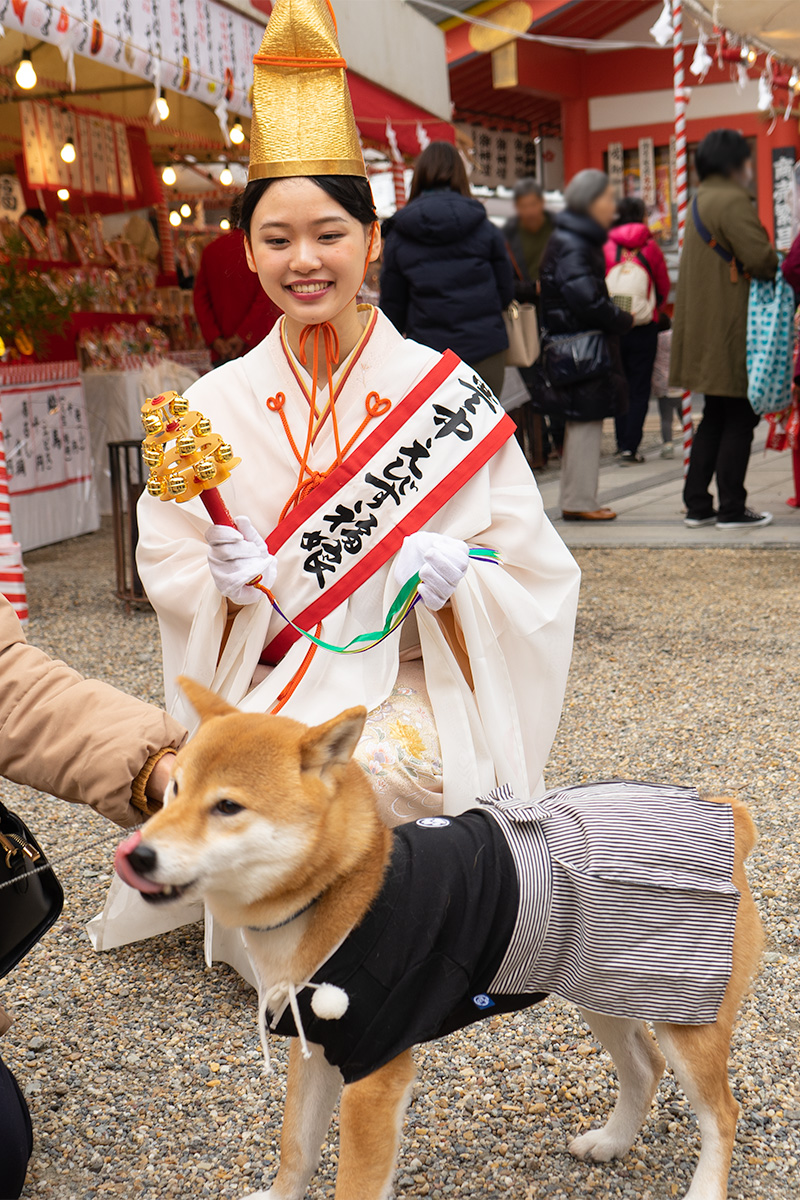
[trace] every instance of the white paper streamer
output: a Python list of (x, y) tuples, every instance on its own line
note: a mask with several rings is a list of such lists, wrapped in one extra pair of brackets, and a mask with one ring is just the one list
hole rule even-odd
[(702, 82), (713, 64), (713, 59), (707, 49), (707, 37), (703, 30), (699, 30), (699, 38), (690, 68), (690, 72)]
[(387, 117), (385, 128), (387, 142), (390, 148), (391, 155), (394, 161), (399, 162), (404, 162), (403, 157), (399, 149), (397, 135), (392, 126), (391, 120)]
[(663, 9), (658, 19), (649, 30), (650, 34), (660, 47), (665, 47), (672, 41), (674, 33), (672, 21), (672, 11), (671, 0), (664, 0)]
[(223, 97), (215, 107), (214, 112), (217, 117), (224, 142), (226, 147), (230, 147), (231, 143), (228, 126), (228, 107), (226, 99)]
[(758, 96), (757, 107), (760, 112), (767, 112), (771, 110), (773, 106), (773, 100), (772, 79), (770, 74), (765, 70), (761, 75), (758, 82)]

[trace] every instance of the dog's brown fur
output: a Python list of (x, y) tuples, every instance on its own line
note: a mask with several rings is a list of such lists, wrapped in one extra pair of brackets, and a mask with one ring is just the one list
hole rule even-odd
[[(367, 775), (351, 760), (364, 724), (365, 709), (353, 709), (312, 730), (285, 718), (240, 713), (198, 684), (182, 679), (183, 689), (203, 720), (199, 733), (178, 755), (174, 775), (176, 793), (143, 830), (143, 840), (159, 854), (153, 880), (182, 887), (197, 877), (188, 892), (205, 898), (216, 920), (230, 926), (265, 928), (278, 925), (316, 899), (314, 906), (283, 929), (247, 935), (248, 947), (266, 988), (284, 980), (301, 985), (364, 915), (381, 886), (390, 852), (391, 835), (378, 818)], [(703, 1140), (701, 1156), (686, 1200), (724, 1200), (738, 1112), (726, 1078), (730, 1041), (735, 1016), (756, 970), (762, 947), (761, 925), (744, 873), (744, 862), (758, 836), (746, 808), (739, 800), (720, 800), (733, 808), (736, 846), (733, 880), (741, 895), (735, 933), (732, 974), (716, 1023), (702, 1026), (655, 1024), (655, 1036), (697, 1113)], [(340, 1115), (341, 1143), (335, 1200), (385, 1200), (389, 1193), (401, 1126), (414, 1074), (410, 1051), (367, 1078), (343, 1088)], [(583, 1014), (614, 1057), (620, 1079), (619, 1099), (607, 1126), (575, 1138), (569, 1149), (578, 1156), (602, 1161), (627, 1152), (650, 1108), (665, 1060), (644, 1023)], [(292, 1043), (279, 1172), (272, 1188), (250, 1200), (300, 1200), (315, 1169), (342, 1079), (317, 1047), (309, 1061), (302, 1058), (295, 1038)], [(270, 859), (273, 843), (286, 844), (286, 858), (259, 866), (257, 855)], [(224, 798), (242, 805), (242, 813), (220, 816), (215, 806)]]

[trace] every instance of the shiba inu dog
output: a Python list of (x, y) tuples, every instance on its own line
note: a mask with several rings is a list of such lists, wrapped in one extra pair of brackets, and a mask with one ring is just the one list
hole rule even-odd
[[(182, 686), (203, 720), (197, 736), (179, 753), (164, 808), (118, 848), (116, 866), (121, 878), (153, 903), (204, 898), (217, 921), (242, 930), (274, 1028), (292, 1036), (279, 1172), (269, 1191), (254, 1193), (248, 1200), (301, 1200), (313, 1174), (340, 1091), (340, 1150), (335, 1200), (384, 1200), (389, 1196), (402, 1124), (414, 1077), (412, 1046), (485, 1016), (537, 1003), (551, 990), (579, 1003), (586, 1022), (614, 1059), (621, 1089), (607, 1125), (575, 1138), (568, 1149), (579, 1158), (603, 1162), (627, 1153), (646, 1117), (667, 1059), (696, 1113), (703, 1143), (687, 1200), (725, 1200), (738, 1111), (726, 1077), (731, 1033), (739, 1006), (759, 963), (763, 933), (742, 866), (757, 837), (750, 815), (739, 800), (703, 801), (693, 792), (621, 783), (567, 790), (521, 806), (509, 793), (493, 795), (461, 817), (432, 817), (390, 832), (378, 819), (367, 775), (352, 759), (367, 713), (354, 708), (314, 729), (282, 717), (241, 713), (201, 686), (184, 679)], [(602, 911), (596, 922), (585, 906), (597, 903)]]

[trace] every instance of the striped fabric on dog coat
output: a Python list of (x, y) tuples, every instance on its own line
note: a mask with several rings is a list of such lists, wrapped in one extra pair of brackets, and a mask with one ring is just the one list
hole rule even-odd
[[(703, 1024), (715, 1021), (732, 968), (732, 947), (739, 894), (732, 882), (734, 835), (731, 806), (701, 799), (693, 789), (620, 782), (588, 785), (551, 792), (537, 801), (518, 802), (508, 788), (496, 789), (461, 817), (429, 817), (393, 830), (394, 846), (383, 887), (364, 919), (314, 975), (311, 983), (331, 983), (347, 991), (350, 1004), (341, 1019), (325, 1020), (313, 1013), (311, 988), (298, 989), (297, 999), (306, 1036), (341, 1070), (346, 1083), (361, 1079), (413, 1045), (441, 1036), (481, 1018), (534, 1005), (551, 992), (594, 1011), (627, 1018)], [(298, 1033), (289, 1008), (278, 1012), (272, 1028), (290, 1037)]]

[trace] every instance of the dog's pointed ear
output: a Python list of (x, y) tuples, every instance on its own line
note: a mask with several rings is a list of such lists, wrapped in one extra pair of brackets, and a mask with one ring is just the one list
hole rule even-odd
[(221, 697), (212, 691), (188, 677), (180, 676), (177, 681), (192, 706), (196, 711), (203, 722), (214, 717), (230, 715), (236, 713), (237, 709), (230, 705)]
[(338, 764), (346, 764), (352, 757), (362, 733), (368, 711), (362, 706), (349, 709), (324, 724), (310, 728), (303, 736), (300, 745), (302, 770), (322, 775), (328, 768)]

